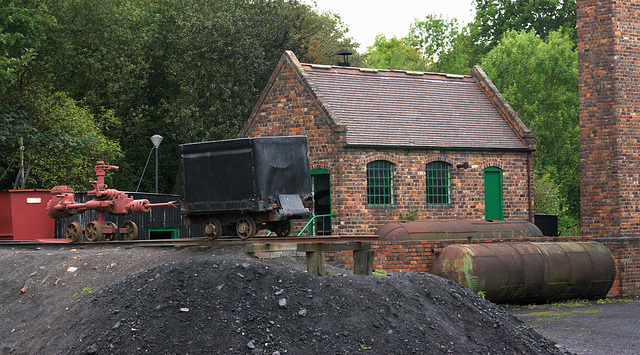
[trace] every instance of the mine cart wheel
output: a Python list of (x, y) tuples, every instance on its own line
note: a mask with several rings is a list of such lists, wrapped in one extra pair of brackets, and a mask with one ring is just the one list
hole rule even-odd
[(290, 235), (291, 233), (291, 221), (282, 221), (276, 228), (275, 231), (278, 237), (285, 237)]
[(77, 242), (81, 240), (82, 238), (82, 234), (83, 232), (81, 226), (78, 222), (73, 222), (69, 224), (68, 224), (65, 229), (65, 236), (67, 240), (71, 243)]
[(244, 240), (252, 238), (257, 233), (257, 227), (254, 219), (250, 216), (246, 216), (239, 219), (236, 224), (236, 230), (237, 234), (240, 238)]
[(103, 236), (102, 232), (102, 228), (99, 221), (92, 221), (87, 224), (85, 228), (85, 235), (87, 240), (91, 242), (93, 242), (101, 240)]
[(212, 240), (216, 239), (220, 237), (222, 233), (222, 225), (219, 219), (215, 218), (212, 218), (207, 221), (205, 225), (204, 230), (205, 234), (208, 239)]
[[(117, 232), (113, 233), (105, 233), (104, 235), (104, 239), (110, 241), (112, 241), (116, 239), (116, 236)], [(117, 227), (115, 223), (109, 221), (104, 224), (109, 227), (117, 230)]]
[(138, 228), (136, 224), (134, 222), (127, 220), (122, 224), (122, 228), (126, 230), (126, 232), (121, 232), (121, 236), (122, 240), (133, 240), (137, 238), (138, 234)]

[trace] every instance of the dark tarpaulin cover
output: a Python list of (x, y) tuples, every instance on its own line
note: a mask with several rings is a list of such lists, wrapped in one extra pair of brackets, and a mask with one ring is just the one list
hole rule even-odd
[(180, 161), (182, 184), (181, 189), (182, 213), (196, 213), (234, 211), (250, 211), (259, 212), (268, 210), (281, 194), (298, 194), (301, 199), (311, 193), (310, 177), (306, 137), (298, 136), (289, 137), (259, 137), (186, 144), (180, 145)]

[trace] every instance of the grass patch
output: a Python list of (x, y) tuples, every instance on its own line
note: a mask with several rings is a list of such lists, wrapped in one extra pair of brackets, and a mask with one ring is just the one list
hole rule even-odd
[(94, 285), (92, 286), (88, 286), (84, 288), (79, 292), (75, 293), (74, 296), (81, 295), (83, 294), (91, 291), (98, 287), (98, 285)]
[(571, 311), (546, 311), (534, 312), (526, 314), (516, 315), (519, 317), (542, 317), (561, 318), (574, 316), (578, 314), (598, 314), (602, 312), (602, 310), (586, 310), (582, 311), (578, 310)]
[(377, 276), (387, 276), (387, 272), (383, 270), (376, 269), (372, 271), (372, 275)]

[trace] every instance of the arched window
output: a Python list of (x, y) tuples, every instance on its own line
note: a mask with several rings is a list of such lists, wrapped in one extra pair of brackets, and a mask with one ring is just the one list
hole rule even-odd
[(389, 205), (394, 203), (394, 183), (393, 164), (390, 162), (382, 160), (367, 163), (367, 188), (368, 204), (375, 205)]
[(427, 204), (451, 204), (451, 165), (442, 161), (434, 161), (426, 165), (426, 198)]

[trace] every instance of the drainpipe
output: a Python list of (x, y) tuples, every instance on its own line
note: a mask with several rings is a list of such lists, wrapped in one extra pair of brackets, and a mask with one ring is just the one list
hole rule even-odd
[(534, 221), (534, 214), (533, 207), (534, 209), (533, 192), (532, 183), (533, 175), (532, 177), (533, 172), (532, 161), (533, 152), (530, 152), (527, 156), (527, 161), (528, 193), (529, 217), (529, 221), (533, 223)]

